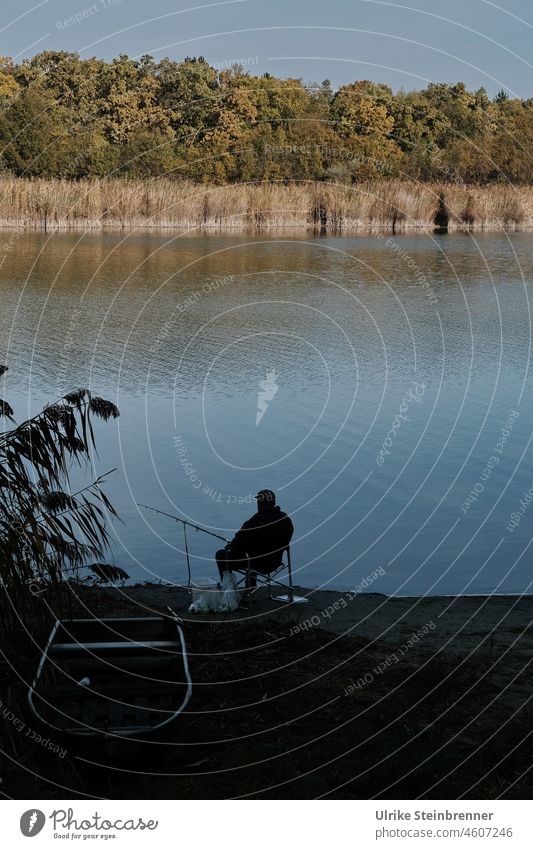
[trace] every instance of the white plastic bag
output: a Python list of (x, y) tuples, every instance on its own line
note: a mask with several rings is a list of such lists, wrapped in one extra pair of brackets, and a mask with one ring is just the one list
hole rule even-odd
[(231, 571), (226, 571), (223, 576), (221, 591), (220, 609), (226, 611), (232, 611), (238, 608), (240, 601), (241, 592), (237, 589), (235, 577)]
[(211, 612), (226, 612), (235, 610), (238, 608), (240, 600), (240, 592), (236, 587), (236, 583), (235, 578), (231, 572), (225, 572), (222, 581), (222, 586), (202, 592), (188, 608), (188, 612), (192, 613)]

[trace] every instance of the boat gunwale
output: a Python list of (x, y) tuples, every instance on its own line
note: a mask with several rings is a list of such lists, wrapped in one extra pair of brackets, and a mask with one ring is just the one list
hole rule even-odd
[[(192, 694), (192, 683), (189, 667), (187, 649), (183, 630), (177, 617), (167, 617), (163, 615), (159, 617), (112, 617), (104, 619), (76, 619), (64, 620), (56, 619), (46, 644), (42, 652), (36, 673), (27, 694), (30, 709), (39, 722), (61, 735), (74, 739), (93, 738), (117, 738), (121, 740), (139, 741), (154, 736), (161, 730), (177, 719), (184, 710), (188, 703)], [(169, 618), (176, 627), (181, 647), (181, 657), (185, 678), (186, 690), (178, 709), (163, 721), (153, 726), (142, 726), (127, 729), (103, 730), (99, 728), (75, 729), (61, 729), (54, 725), (40, 714), (36, 707), (33, 697), (37, 695), (36, 688), (47, 660), (55, 665), (49, 653), (60, 626), (64, 623), (111, 622), (163, 622)], [(53, 704), (39, 696), (49, 707), (56, 708)], [(121, 704), (128, 704), (115, 700), (109, 700)], [(83, 643), (72, 643), (83, 647)]]

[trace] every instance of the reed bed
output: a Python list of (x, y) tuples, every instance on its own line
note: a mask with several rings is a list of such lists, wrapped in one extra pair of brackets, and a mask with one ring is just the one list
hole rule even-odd
[(169, 227), (187, 230), (202, 229), (238, 229), (259, 231), (272, 228), (301, 228), (335, 232), (382, 230), (396, 231), (434, 228), (437, 214), (444, 214), (450, 230), (524, 230), (533, 227), (533, 187), (503, 185), (479, 186), (421, 183), (394, 179), (350, 185), (306, 182), (290, 184), (277, 183), (237, 184), (220, 186), (202, 185), (163, 178), (146, 181), (92, 179), (78, 182), (66, 180), (3, 178), (0, 182), (0, 227), (34, 229), (47, 229)]

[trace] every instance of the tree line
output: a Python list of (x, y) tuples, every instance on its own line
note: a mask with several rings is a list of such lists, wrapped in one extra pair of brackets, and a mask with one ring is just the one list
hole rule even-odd
[(360, 180), (398, 177), (455, 183), (530, 183), (530, 155), (533, 139), (533, 99), (512, 99), (502, 90), (492, 100), (483, 88), (471, 93), (464, 84), (430, 83), (424, 90), (393, 92), (389, 86), (364, 80), (344, 85), (335, 91), (328, 79), (318, 84), (249, 73), (240, 65), (219, 71), (200, 56), (179, 62), (166, 58), (157, 63), (149, 54), (136, 61), (123, 54), (109, 62), (95, 58), (81, 59), (77, 53), (45, 51), (16, 65), (8, 58), (0, 58), (0, 171), (15, 176), (75, 179), (116, 176), (138, 179), (166, 176), (212, 184), (258, 181), (331, 181), (349, 185)]

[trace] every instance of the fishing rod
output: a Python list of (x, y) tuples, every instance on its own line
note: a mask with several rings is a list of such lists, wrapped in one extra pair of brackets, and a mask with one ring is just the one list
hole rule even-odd
[(214, 533), (200, 526), (194, 524), (188, 521), (181, 518), (144, 504), (140, 504), (136, 505), (152, 511), (173, 519), (183, 524), (191, 527), (198, 531), (200, 531), (222, 540), (227, 543), (231, 542), (226, 538)]
[(191, 572), (186, 530), (187, 526), (193, 527), (196, 531), (200, 531), (228, 543), (230, 542), (229, 540), (204, 528), (174, 515), (165, 512), (151, 506), (138, 503), (138, 506), (152, 511), (181, 523), (183, 525), (185, 549), (188, 570), (189, 586), (191, 585)]

